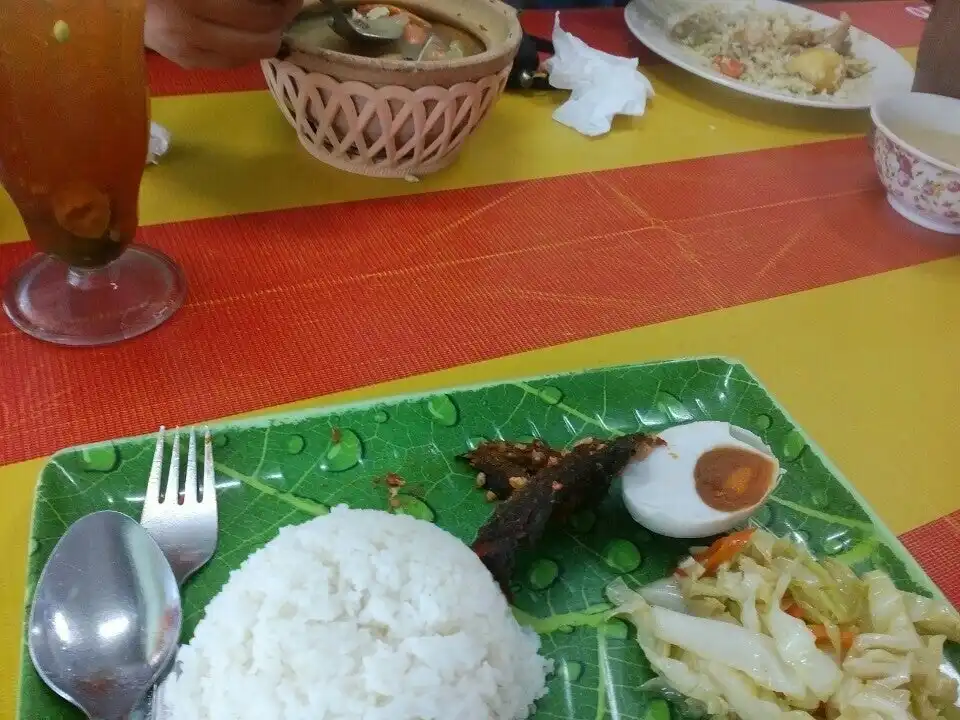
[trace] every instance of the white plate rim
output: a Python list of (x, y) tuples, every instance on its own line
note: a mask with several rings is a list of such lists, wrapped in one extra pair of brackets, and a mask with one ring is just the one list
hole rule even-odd
[[(792, 94), (747, 84), (725, 76), (701, 62), (695, 53), (673, 41), (655, 20), (664, 18), (654, 8), (649, 0), (631, 0), (623, 11), (627, 28), (643, 45), (666, 61), (704, 79), (732, 90), (763, 99), (797, 106), (844, 110), (868, 110), (879, 97), (898, 92), (910, 92), (914, 73), (913, 67), (896, 49), (855, 26), (851, 35), (857, 54), (873, 62), (875, 67), (870, 90), (855, 98), (840, 98), (829, 96), (800, 97)], [(728, 6), (733, 9), (753, 6), (762, 11), (784, 11), (794, 19), (805, 21), (815, 28), (831, 26), (836, 23), (836, 19), (808, 8), (776, 0), (711, 0), (708, 4)], [(675, 10), (683, 9), (682, 0), (674, 5)]]

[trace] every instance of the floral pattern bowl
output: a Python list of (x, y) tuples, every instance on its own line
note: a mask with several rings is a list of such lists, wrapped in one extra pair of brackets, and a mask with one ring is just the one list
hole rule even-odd
[(907, 128), (912, 137), (924, 137), (923, 130), (960, 136), (960, 99), (921, 93), (911, 93), (883, 98), (873, 106), (871, 114), (874, 125), (873, 144), (874, 159), (881, 181), (887, 192), (888, 201), (894, 210), (913, 223), (935, 231), (951, 234), (960, 234), (960, 168), (939, 159), (906, 141), (900, 136), (901, 128)]

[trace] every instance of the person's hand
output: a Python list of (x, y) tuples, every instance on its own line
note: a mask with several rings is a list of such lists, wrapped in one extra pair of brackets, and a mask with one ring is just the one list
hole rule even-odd
[(145, 28), (145, 46), (186, 68), (209, 67), (221, 68), (238, 66), (255, 60), (273, 56), (279, 48), (282, 30), (302, 7), (303, 0), (147, 0)]

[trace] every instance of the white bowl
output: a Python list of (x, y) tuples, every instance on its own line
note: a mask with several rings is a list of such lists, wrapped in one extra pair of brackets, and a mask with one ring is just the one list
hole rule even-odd
[(960, 168), (938, 159), (902, 139), (899, 134), (905, 126), (955, 134), (960, 138), (960, 99), (922, 93), (909, 93), (885, 97), (874, 104), (871, 115), (875, 128), (873, 140), (874, 160), (882, 183), (887, 191), (888, 203), (901, 215), (916, 224), (941, 233), (960, 234)]

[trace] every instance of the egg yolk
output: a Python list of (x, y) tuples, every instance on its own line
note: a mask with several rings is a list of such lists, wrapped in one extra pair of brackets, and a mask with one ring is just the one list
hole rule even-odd
[(696, 490), (700, 498), (707, 506), (720, 511), (732, 512), (753, 506), (762, 501), (773, 481), (774, 463), (766, 456), (737, 447), (718, 447), (703, 453), (698, 459), (694, 469), (694, 478)]

